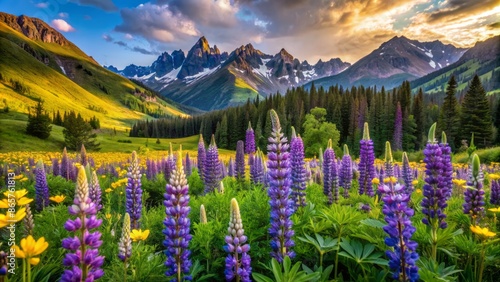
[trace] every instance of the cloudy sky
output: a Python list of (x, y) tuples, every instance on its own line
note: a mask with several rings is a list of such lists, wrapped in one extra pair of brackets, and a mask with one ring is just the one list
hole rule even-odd
[(221, 50), (230, 52), (240, 45), (251, 43), (265, 53), (275, 54), (284, 46), (294, 57), (314, 63), (319, 59), (327, 60), (335, 57), (353, 63), (394, 36), (404, 35), (409, 38), (424, 41), (440, 40), (461, 47), (471, 47), (476, 41), (500, 34), (500, 0), (283, 0), (152, 0), (148, 2), (139, 0), (0, 0), (0, 11), (18, 15), (23, 14), (39, 18), (49, 23), (100, 63), (121, 68), (129, 64), (150, 65), (161, 52), (181, 49), (187, 52), (200, 36), (205, 36), (211, 45), (217, 45)]

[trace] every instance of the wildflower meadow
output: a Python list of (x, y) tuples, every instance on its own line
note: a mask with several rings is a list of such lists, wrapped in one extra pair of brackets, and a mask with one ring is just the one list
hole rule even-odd
[(11, 153), (0, 155), (1, 196), (0, 207), (0, 281), (22, 282), (73, 281), (294, 281), (497, 281), (500, 273), (500, 249), (497, 217), (500, 210), (500, 171), (497, 163), (484, 164), (474, 150), (470, 150), (467, 162), (456, 164), (445, 134), (436, 131), (436, 123), (430, 128), (422, 162), (411, 161), (406, 153), (396, 150), (387, 141), (383, 159), (377, 159), (366, 122), (358, 146), (359, 158), (351, 155), (346, 144), (341, 149), (330, 140), (316, 157), (304, 159), (305, 145), (293, 128), (291, 136), (284, 135), (277, 112), (270, 111), (271, 127), (266, 154), (257, 147), (253, 129), (249, 124), (244, 140), (237, 141), (236, 152), (220, 155), (215, 139), (206, 140), (200, 135), (197, 151), (171, 150), (164, 154), (88, 153), (82, 145), (80, 153)]

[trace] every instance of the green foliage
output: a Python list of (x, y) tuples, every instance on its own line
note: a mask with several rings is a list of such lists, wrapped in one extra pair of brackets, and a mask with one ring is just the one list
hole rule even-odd
[(311, 110), (311, 113), (305, 116), (305, 121), (303, 125), (304, 134), (302, 138), (304, 143), (306, 156), (311, 157), (317, 154), (320, 148), (325, 148), (327, 143), (329, 139), (332, 139), (333, 144), (337, 152), (341, 152), (338, 148), (338, 143), (340, 139), (340, 133), (337, 129), (336, 125), (326, 121), (325, 117), (327, 113), (325, 108), (315, 108)]
[(463, 270), (457, 270), (455, 265), (450, 266), (446, 267), (444, 261), (438, 265), (434, 260), (425, 258), (426, 257), (421, 257), (418, 263), (420, 279), (425, 282), (438, 281), (448, 282), (457, 281), (459, 277), (453, 276)]
[(37, 137), (41, 139), (47, 139), (50, 135), (52, 129), (51, 122), (49, 115), (45, 112), (42, 101), (38, 101), (37, 105), (34, 110), (35, 110), (33, 114), (30, 113), (28, 116), (28, 123), (26, 128), (26, 132), (30, 135)]
[(271, 266), (269, 269), (274, 274), (274, 279), (270, 277), (254, 272), (251, 274), (255, 281), (260, 282), (299, 282), (314, 281), (320, 278), (321, 274), (318, 272), (308, 273), (302, 270), (299, 270), (301, 264), (302, 263), (298, 262), (292, 267), (291, 259), (287, 256), (285, 256), (282, 266), (274, 257), (271, 262)]
[(189, 194), (192, 195), (199, 196), (197, 195), (202, 195), (204, 191), (204, 184), (201, 178), (197, 169), (194, 169), (191, 174), (188, 178), (189, 190)]
[(100, 143), (97, 143), (95, 139), (98, 136), (92, 132), (92, 126), (84, 120), (80, 114), (76, 115), (76, 113), (72, 111), (64, 118), (64, 128), (63, 132), (65, 141), (65, 146), (70, 150), (79, 150), (83, 144), (88, 150), (93, 150), (98, 152)]

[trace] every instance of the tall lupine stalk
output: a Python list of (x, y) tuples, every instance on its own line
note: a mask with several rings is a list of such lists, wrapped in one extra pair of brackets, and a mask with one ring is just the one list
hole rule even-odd
[(198, 145), (197, 164), (199, 175), (202, 180), (204, 179), (204, 175), (206, 154), (205, 145), (202, 134), (200, 133)]
[(236, 178), (242, 182), (245, 178), (245, 161), (244, 142), (240, 140), (238, 141), (237, 142), (236, 151), (235, 172)]
[(244, 233), (240, 212), (237, 200), (234, 197), (231, 201), (231, 210), (228, 231), (229, 235), (224, 238), (227, 245), (224, 246), (224, 249), (228, 254), (225, 261), (226, 263), (225, 273), (226, 281), (237, 281), (248, 282), (252, 281), (250, 277), (251, 273), (251, 259), (247, 252), (250, 250), (250, 245), (246, 244), (247, 238)]
[(373, 142), (370, 138), (368, 125), (365, 121), (364, 125), (363, 138), (360, 142), (360, 159), (358, 167), (359, 173), (359, 195), (365, 194), (370, 196), (374, 196), (374, 192), (372, 186), (372, 181), (375, 176), (375, 170), (374, 166), (375, 156), (373, 146)]
[(205, 193), (215, 192), (214, 191), (219, 188), (222, 177), (221, 172), (221, 165), (219, 160), (218, 149), (216, 145), (214, 135), (212, 135), (211, 144), (209, 145), (204, 163), (204, 177), (203, 177), (205, 185)]
[(251, 122), (249, 122), (248, 129), (246, 130), (245, 143), (245, 154), (254, 154), (256, 150), (255, 137), (254, 132), (251, 126)]
[[(190, 234), (190, 220), (188, 216), (190, 211), (188, 190), (189, 188), (183, 168), (182, 163), (179, 158), (175, 169), (169, 182), (166, 186), (166, 190), (164, 203), (165, 207), (166, 217), (164, 221), (165, 228), (162, 233), (166, 236), (163, 244), (166, 248), (167, 259), (165, 263), (167, 267), (166, 276), (173, 277), (172, 281), (178, 282), (193, 279), (189, 275), (191, 264), (189, 257), (190, 253), (188, 249), (189, 242), (192, 237)], [(179, 156), (182, 156), (182, 149), (179, 149)]]
[(425, 183), (423, 187), (423, 193), (424, 197), (421, 203), (424, 216), (422, 222), (430, 227), (431, 231), (432, 251), (432, 258), (435, 262), (437, 255), (437, 242), (438, 244), (437, 232), (438, 228), (446, 229), (447, 225), (445, 221), (446, 215), (444, 214), (444, 210), (447, 206), (448, 192), (448, 188), (445, 181), (444, 182), (442, 176), (445, 164), (443, 160), (441, 147), (436, 143), (435, 136), (436, 122), (431, 127), (429, 131), (428, 141), (424, 150), (424, 162), (426, 165), (425, 176)]
[(203, 224), (207, 224), (208, 222), (206, 212), (205, 206), (202, 204), (200, 207), (200, 223)]
[(490, 196), (490, 204), (498, 206), (500, 205), (500, 182), (498, 177), (497, 176), (494, 180), (491, 176), (490, 181), (490, 191), (491, 189)]
[(352, 159), (349, 153), (349, 150), (347, 144), (344, 144), (344, 152), (341, 162), (341, 167), (339, 168), (340, 172), (339, 179), (339, 186), (343, 187), (343, 197), (348, 199), (349, 195), (349, 191), (351, 187), (352, 183), (353, 174)]
[(84, 144), (82, 143), (80, 155), (80, 161), (81, 165), (85, 167), (88, 163), (88, 157)]
[(252, 165), (250, 167), (250, 177), (251, 183), (255, 185), (258, 184), (263, 184), (264, 182), (264, 164), (261, 155), (260, 149), (254, 157), (254, 160)]
[(385, 147), (385, 151), (384, 174), (384, 178), (389, 177), (394, 177), (394, 165), (391, 147), (391, 145), (389, 141), (386, 141)]
[(165, 179), (167, 182), (169, 181), (171, 177), (171, 173), (175, 170), (176, 160), (176, 158), (173, 152), (172, 143), (169, 143), (170, 148), (169, 153), (165, 161), (164, 171), (164, 175)]
[(132, 242), (130, 234), (131, 233), (130, 222), (130, 217), (128, 213), (125, 213), (122, 230), (122, 233), (120, 239), (118, 243), (118, 257), (124, 264), (124, 281), (126, 280), (127, 274), (127, 260), (131, 257), (132, 253)]
[(439, 145), (442, 155), (441, 154), (442, 162), (442, 171), (440, 181), (443, 186), (442, 188), (446, 202), (451, 198), (453, 186), (453, 181), (452, 183), (453, 177), (452, 178), (453, 171), (453, 167), (451, 157), (451, 148), (447, 142), (447, 138), (445, 133), (443, 130), (442, 135), (441, 143)]
[(228, 176), (233, 177), (237, 176), (236, 175), (236, 171), (234, 161), (233, 162), (232, 158), (231, 156), (228, 162)]
[(188, 178), (191, 174), (192, 170), (192, 165), (191, 160), (189, 156), (189, 153), (186, 153), (185, 160), (185, 166), (184, 164), (185, 172), (185, 173)]
[(57, 158), (53, 158), (52, 161), (52, 173), (55, 177), (56, 176), (60, 175), (60, 171), (59, 162)]
[(399, 100), (397, 104), (396, 113), (394, 127), (393, 142), (394, 150), (398, 151), (402, 150), (403, 132), (403, 119), (401, 107)]
[(403, 152), (402, 161), (402, 176), (405, 187), (406, 193), (410, 196), (414, 189), (413, 184), (413, 175), (412, 170), (410, 166), (408, 157), (406, 152)]
[(306, 185), (306, 172), (304, 156), (304, 145), (302, 140), (300, 136), (296, 136), (295, 130), (292, 126), (292, 137), (290, 146), (291, 164), (292, 189), (291, 196), (294, 204), (296, 208), (302, 206), (306, 206), (306, 197), (305, 193)]
[(41, 160), (37, 163), (36, 167), (36, 171), (35, 173), (36, 177), (35, 190), (36, 210), (39, 211), (43, 210), (43, 209), (49, 205), (49, 188), (47, 183), (45, 171), (43, 162)]
[(386, 254), (389, 259), (389, 266), (393, 272), (393, 279), (400, 281), (418, 281), (419, 277), (416, 262), (419, 257), (416, 251), (418, 244), (410, 239), (416, 230), (411, 221), (414, 211), (408, 204), (411, 196), (405, 192), (405, 187), (396, 182), (396, 178), (390, 177), (379, 189), (383, 195), (382, 200), (384, 202), (383, 211), (387, 224), (383, 229), (390, 236), (385, 238), (385, 244), (393, 249), (386, 251)]
[(102, 208), (102, 201), (101, 199), (102, 193), (99, 182), (98, 177), (95, 171), (92, 171), (92, 176), (89, 189), (89, 196), (94, 203), (95, 203), (97, 211), (98, 213)]
[(142, 197), (141, 180), (141, 176), (137, 154), (134, 150), (132, 153), (131, 162), (127, 173), (128, 181), (126, 187), (126, 213), (130, 214), (131, 220), (131, 229), (140, 229), (140, 225), (139, 221), (141, 217), (142, 209)]
[(292, 238), (294, 234), (292, 227), (291, 215), (293, 214), (293, 201), (289, 199), (292, 183), (289, 157), (287, 139), (282, 132), (280, 122), (277, 114), (274, 110), (270, 110), (270, 115), (272, 126), (271, 136), (268, 140), (268, 159), (267, 163), (269, 182), (268, 194), (270, 198), (269, 202), (271, 207), (269, 233), (271, 237), (271, 242), (270, 244), (272, 249), (271, 256), (281, 263), (286, 255), (292, 258), (296, 255), (291, 249), (294, 245)]
[(60, 175), (67, 180), (71, 179), (70, 178), (70, 165), (67, 153), (66, 147), (64, 147), (62, 155), (61, 163), (60, 168)]
[(35, 226), (32, 212), (30, 206), (30, 204), (26, 204), (25, 206), (26, 210), (26, 215), (23, 219), (24, 230), (24, 237), (28, 237), (29, 235), (33, 235), (33, 231), (34, 227)]
[(331, 142), (331, 138), (328, 143), (328, 146), (323, 155), (323, 190), (324, 194), (328, 199), (328, 204), (331, 205), (333, 201), (333, 185), (334, 187), (333, 178), (333, 172), (335, 164), (335, 154)]
[(478, 155), (474, 153), (472, 156), (472, 165), (469, 169), (469, 176), (467, 182), (468, 189), (466, 189), (464, 193), (464, 197), (463, 212), (470, 215), (471, 219), (471, 223), (474, 225), (479, 225), (480, 220), (484, 214), (484, 208), (485, 202), (484, 197), (483, 178), (483, 174), (480, 167), (480, 161)]
[(63, 265), (72, 268), (64, 271), (60, 281), (65, 282), (81, 281), (90, 282), (100, 278), (104, 273), (101, 267), (104, 261), (104, 256), (99, 256), (98, 249), (102, 245), (101, 237), (101, 233), (98, 231), (91, 232), (90, 230), (98, 228), (103, 221), (96, 217), (97, 210), (95, 204), (90, 200), (87, 178), (85, 174), (85, 169), (81, 166), (78, 172), (74, 202), (74, 204), (68, 208), (69, 214), (77, 217), (73, 220), (68, 218), (64, 226), (67, 231), (76, 233), (74, 237), (69, 237), (62, 240), (62, 247), (73, 252), (67, 253), (63, 261)]

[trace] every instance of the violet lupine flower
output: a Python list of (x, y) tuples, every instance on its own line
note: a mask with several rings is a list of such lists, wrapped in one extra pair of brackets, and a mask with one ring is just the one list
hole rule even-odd
[(118, 245), (118, 249), (119, 251), (118, 256), (121, 261), (126, 262), (127, 259), (131, 257), (132, 253), (132, 242), (130, 234), (131, 233), (130, 224), (130, 217), (128, 213), (125, 213), (123, 224), (122, 232)]
[(398, 100), (397, 106), (395, 120), (394, 127), (393, 142), (394, 148), (397, 152), (398, 151), (402, 150), (403, 132), (403, 120), (401, 106), (399, 101)]
[(102, 194), (101, 188), (99, 182), (97, 175), (95, 171), (93, 171), (89, 189), (89, 196), (96, 206), (97, 212), (99, 212), (102, 208), (101, 198)]
[(442, 171), (440, 175), (440, 180), (442, 187), (440, 188), (444, 191), (443, 193), (447, 202), (451, 198), (453, 186), (452, 178), (453, 170), (452, 162), (451, 157), (451, 148), (447, 142), (447, 140), (445, 132), (443, 130), (442, 135), (441, 143), (439, 145), (442, 155), (441, 154), (442, 164)]
[(328, 204), (331, 205), (333, 201), (333, 185), (334, 187), (333, 178), (333, 174), (335, 163), (335, 154), (332, 148), (331, 140), (329, 140), (328, 147), (324, 152), (323, 159), (323, 190), (324, 194), (328, 199)]
[(148, 158), (146, 161), (146, 173), (145, 171), (146, 177), (149, 180), (153, 179), (152, 178), (152, 173), (151, 164), (151, 160)]
[(271, 256), (281, 263), (286, 255), (291, 258), (295, 257), (295, 253), (291, 249), (294, 245), (292, 238), (294, 234), (292, 227), (293, 223), (290, 218), (293, 213), (293, 201), (289, 199), (292, 183), (289, 157), (287, 139), (281, 131), (281, 127), (277, 113), (273, 110), (270, 110), (270, 116), (272, 124), (272, 129), (271, 136), (268, 140), (268, 159), (267, 163), (269, 182), (268, 194), (270, 198), (270, 204), (271, 208), (269, 233), (271, 237), (271, 247), (272, 249)]
[(59, 163), (57, 158), (53, 158), (52, 161), (52, 173), (54, 176), (58, 176), (60, 173)]
[(290, 146), (291, 163), (291, 167), (292, 187), (291, 197), (296, 208), (302, 206), (306, 206), (306, 198), (305, 194), (306, 184), (306, 172), (304, 156), (304, 145), (302, 140), (300, 136), (296, 136), (295, 130), (292, 126), (292, 138)]
[(185, 162), (185, 173), (188, 178), (191, 174), (192, 170), (192, 165), (191, 160), (189, 156), (189, 153), (186, 153)]
[(86, 166), (88, 162), (88, 158), (86, 150), (84, 145), (83, 142), (81, 148), (80, 157), (81, 165), (85, 167)]
[(205, 184), (205, 194), (216, 191), (219, 188), (222, 177), (221, 172), (221, 165), (219, 159), (218, 153), (218, 149), (216, 145), (214, 135), (212, 135), (211, 144), (209, 145), (204, 163), (204, 169), (203, 173), (204, 175), (203, 179)]
[[(385, 154), (384, 171), (383, 176), (384, 174), (384, 178), (390, 177), (394, 177), (394, 169), (393, 158), (392, 154), (391, 145), (389, 141), (386, 141)], [(383, 179), (381, 179), (381, 184), (383, 181)]]
[(375, 158), (373, 146), (373, 142), (370, 138), (368, 125), (365, 121), (364, 126), (363, 138), (360, 142), (360, 159), (358, 167), (359, 175), (359, 195), (365, 194), (370, 196), (374, 196), (374, 192), (372, 186), (372, 181), (375, 176), (375, 172), (374, 163)]
[(351, 187), (352, 183), (353, 174), (352, 161), (347, 144), (344, 144), (344, 154), (342, 158), (341, 163), (339, 179), (339, 186), (343, 187), (343, 197), (348, 199), (349, 195), (349, 191)]
[(250, 179), (252, 184), (255, 185), (259, 184), (263, 184), (264, 180), (264, 165), (261, 157), (261, 153), (259, 152), (254, 156), (254, 160), (253, 163), (250, 167)]
[(198, 146), (197, 165), (200, 178), (203, 180), (204, 176), (205, 166), (206, 153), (205, 146), (202, 134), (200, 133)]
[(429, 135), (427, 144), (424, 150), (424, 162), (426, 165), (425, 176), (425, 183), (423, 187), (423, 193), (424, 197), (421, 203), (422, 207), (422, 212), (425, 216), (422, 220), (423, 223), (430, 226), (433, 230), (437, 230), (438, 227), (443, 229), (447, 227), (447, 223), (445, 221), (446, 216), (443, 211), (447, 206), (447, 197), (448, 193), (446, 185), (441, 176), (443, 172), (443, 166), (444, 166), (441, 149), (435, 140), (435, 133), (436, 123), (434, 123), (429, 130)]
[(405, 185), (406, 193), (410, 196), (414, 189), (413, 184), (413, 174), (409, 164), (409, 160), (406, 152), (403, 152), (402, 161), (402, 175), (403, 181)]
[(463, 210), (464, 214), (469, 214), (471, 218), (471, 223), (474, 225), (478, 225), (480, 220), (484, 213), (484, 207), (485, 203), (484, 198), (483, 177), (482, 172), (480, 166), (480, 162), (479, 158), (477, 154), (472, 154), (472, 168), (469, 168), (469, 175), (467, 183), (468, 189), (465, 190), (464, 195), (464, 199)]
[(74, 232), (76, 236), (63, 239), (62, 243), (62, 247), (70, 251), (63, 260), (63, 265), (71, 268), (64, 271), (61, 278), (60, 282), (67, 282), (80, 281), (91, 282), (100, 278), (104, 273), (101, 267), (104, 261), (104, 256), (99, 256), (98, 249), (102, 245), (101, 237), (101, 233), (98, 231), (91, 232), (90, 230), (98, 228), (103, 221), (96, 217), (97, 210), (95, 204), (90, 200), (87, 178), (85, 173), (85, 169), (81, 166), (78, 173), (74, 202), (74, 204), (67, 209), (71, 215), (76, 216), (74, 220), (68, 219), (64, 225), (65, 229), (70, 232)]
[(245, 178), (245, 167), (244, 142), (240, 140), (238, 141), (237, 142), (236, 150), (235, 171), (235, 175), (238, 180), (244, 180)]
[(236, 173), (234, 161), (233, 162), (232, 158), (231, 156), (228, 162), (228, 176), (233, 177), (235, 177)]
[(131, 220), (131, 229), (139, 229), (140, 227), (139, 221), (141, 217), (142, 209), (142, 196), (141, 181), (141, 177), (138, 159), (137, 155), (135, 151), (133, 151), (130, 165), (127, 173), (128, 181), (126, 187), (126, 213), (130, 214)]
[[(166, 186), (166, 190), (164, 203), (165, 207), (166, 217), (163, 222), (165, 226), (163, 233), (166, 237), (162, 244), (167, 248), (165, 252), (167, 257), (165, 264), (168, 268), (164, 275), (174, 278), (170, 281), (175, 281), (179, 282), (185, 280), (193, 280), (188, 274), (191, 266), (191, 262), (189, 258), (190, 252), (187, 248), (192, 237), (190, 234), (190, 220), (188, 216), (190, 211), (188, 190), (189, 188), (180, 157), (177, 162), (177, 166), (173, 173), (169, 182)], [(182, 155), (181, 148), (178, 156)]]
[(35, 206), (37, 211), (41, 211), (42, 210), (49, 205), (49, 188), (47, 183), (45, 171), (44, 166), (42, 161), (41, 160), (37, 162), (35, 174), (36, 175), (35, 190), (36, 206)]
[(249, 125), (247, 131), (246, 129), (245, 144), (245, 154), (252, 154), (256, 151), (256, 147), (255, 140), (254, 132), (251, 126), (251, 122), (249, 122)]
[(226, 263), (225, 273), (226, 281), (231, 281), (236, 278), (236, 281), (248, 282), (252, 281), (250, 277), (251, 275), (251, 259), (247, 252), (250, 250), (249, 244), (245, 244), (248, 238), (244, 234), (244, 232), (238, 203), (234, 197), (231, 201), (231, 210), (228, 231), (229, 235), (225, 237), (225, 242), (228, 244), (224, 246), (224, 249), (228, 254), (225, 261)]
[(67, 153), (66, 147), (64, 147), (61, 161), (60, 170), (60, 175), (67, 180), (71, 179), (70, 178), (70, 165)]
[(500, 184), (499, 179), (494, 179), (490, 178), (490, 191), (491, 189), (490, 196), (490, 204), (497, 206), (500, 205)]
[(390, 236), (385, 238), (385, 244), (393, 249), (386, 251), (386, 255), (389, 259), (389, 266), (393, 272), (393, 279), (400, 281), (418, 281), (419, 277), (416, 262), (419, 256), (416, 250), (418, 244), (410, 239), (416, 230), (411, 221), (411, 217), (415, 211), (407, 205), (410, 199), (409, 195), (405, 193), (405, 187), (399, 184), (395, 184), (395, 178), (390, 177), (388, 182), (380, 187), (380, 192), (384, 195), (381, 200), (384, 202), (383, 211), (387, 224), (383, 229)]

